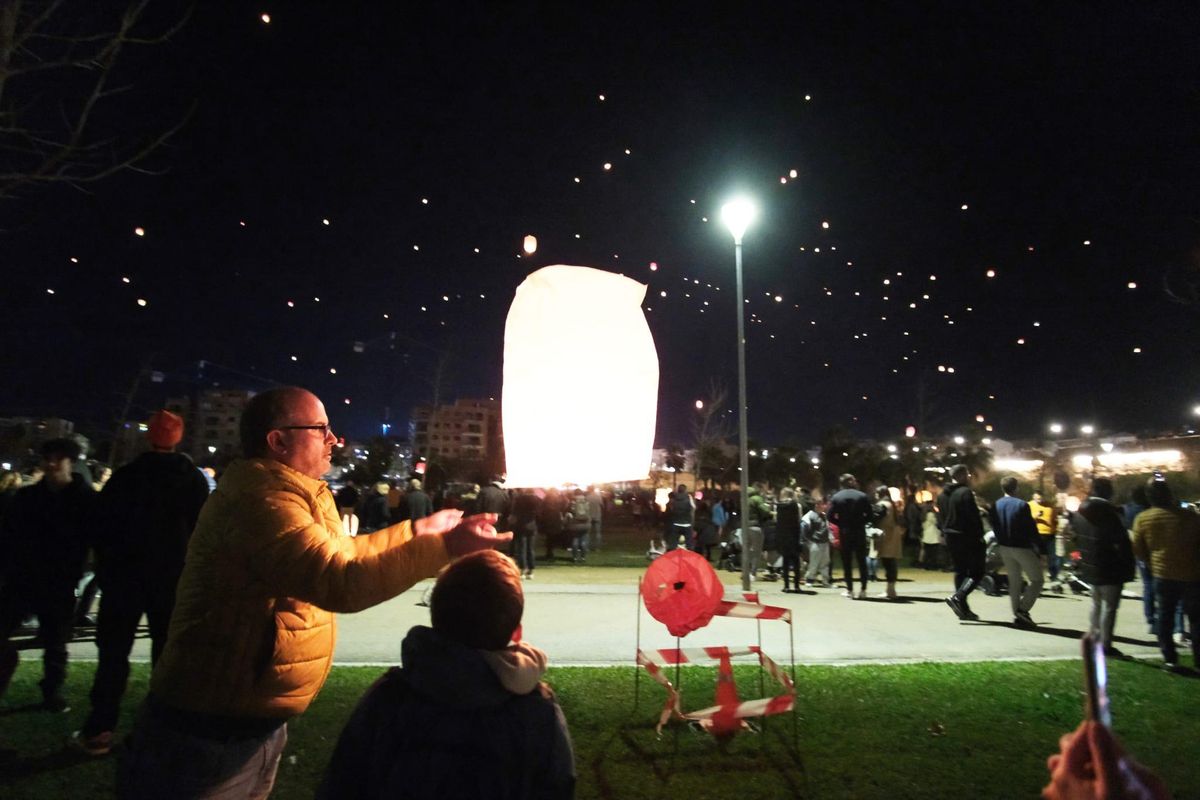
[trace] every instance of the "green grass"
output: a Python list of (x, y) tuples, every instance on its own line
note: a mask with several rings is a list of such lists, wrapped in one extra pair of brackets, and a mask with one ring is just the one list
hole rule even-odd
[[(673, 724), (657, 739), (653, 727), (663, 700), (662, 690), (642, 676), (639, 710), (633, 711), (633, 668), (557, 668), (548, 676), (566, 713), (575, 744), (580, 798), (955, 798), (1034, 798), (1045, 781), (1045, 757), (1056, 749), (1058, 737), (1078, 724), (1082, 702), (1079, 662), (1035, 662), (798, 668), (797, 748), (792, 748), (792, 718), (772, 717), (763, 733), (738, 735), (723, 748), (711, 738)], [(10, 750), (0, 761), (0, 796), (11, 798), (110, 798), (114, 759), (92, 759), (63, 750), (66, 737), (82, 722), (93, 665), (73, 664), (66, 694), (77, 706), (64, 716), (25, 709), (39, 698), (40, 664), (27, 657), (0, 707), (0, 745)], [(1196, 719), (1200, 718), (1200, 681), (1163, 673), (1149, 663), (1110, 663), (1110, 686), (1116, 730), (1133, 753), (1163, 776), (1178, 798), (1200, 798), (1200, 771), (1195, 768)], [(289, 741), (273, 798), (310, 798), (342, 725), (362, 692), (382, 670), (374, 668), (336, 668), (312, 709), (289, 725)], [(695, 667), (683, 673), (685, 710), (711, 704), (713, 670)], [(123, 722), (127, 725), (146, 686), (148, 667), (135, 664)], [(739, 666), (738, 683), (742, 698), (757, 696), (757, 670)]]

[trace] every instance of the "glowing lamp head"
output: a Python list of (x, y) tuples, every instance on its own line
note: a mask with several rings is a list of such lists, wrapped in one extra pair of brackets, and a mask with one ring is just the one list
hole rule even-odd
[(526, 255), (533, 255), (537, 250), (538, 243), (536, 237), (532, 235), (525, 235), (523, 242), (523, 250)]
[(739, 197), (725, 204), (721, 210), (722, 220), (731, 232), (736, 243), (740, 244), (746, 230), (753, 222), (757, 215), (757, 208), (748, 198)]

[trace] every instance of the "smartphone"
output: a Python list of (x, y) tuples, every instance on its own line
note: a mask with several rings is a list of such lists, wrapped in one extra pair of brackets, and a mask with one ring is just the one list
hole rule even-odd
[(1099, 639), (1089, 634), (1083, 637), (1081, 643), (1086, 691), (1085, 714), (1087, 719), (1096, 721), (1111, 728), (1111, 716), (1109, 699), (1107, 693), (1107, 673), (1103, 645)]

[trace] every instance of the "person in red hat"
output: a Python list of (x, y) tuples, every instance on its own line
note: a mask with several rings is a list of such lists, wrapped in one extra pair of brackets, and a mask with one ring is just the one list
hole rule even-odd
[(90, 695), (91, 711), (75, 739), (81, 750), (96, 756), (110, 751), (129, 672), (129, 655), (141, 617), (146, 614), (152, 643), (151, 658), (156, 663), (165, 643), (179, 577), (182, 572), (187, 546), (201, 508), (209, 494), (206, 478), (186, 454), (174, 452), (185, 431), (182, 417), (162, 409), (149, 418), (146, 437), (151, 449), (115, 472), (100, 495), (100, 510), (95, 545), (98, 562), (98, 579), (102, 592), (96, 634), (99, 659)]

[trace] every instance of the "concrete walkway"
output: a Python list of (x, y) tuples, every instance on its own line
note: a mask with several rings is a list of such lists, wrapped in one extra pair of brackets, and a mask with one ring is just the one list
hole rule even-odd
[[(1091, 599), (1070, 594), (1044, 593), (1031, 613), (1039, 625), (1037, 631), (1014, 628), (1008, 597), (990, 597), (975, 591), (970, 600), (981, 621), (960, 623), (943, 601), (952, 583), (949, 574), (902, 569), (899, 602), (874, 599), (858, 601), (841, 597), (841, 589), (808, 590), (802, 595), (781, 593), (781, 583), (757, 583), (762, 603), (793, 608), (795, 661), (808, 664), (837, 663), (1063, 658), (1079, 657), (1079, 638), (1086, 629)], [(538, 570), (537, 579), (526, 583), (525, 638), (548, 652), (554, 665), (632, 665), (640, 616), (642, 649), (675, 647), (675, 639), (638, 605), (636, 588), (640, 570), (591, 568), (575, 572), (567, 565)], [(428, 623), (428, 609), (418, 604), (431, 582), (426, 581), (391, 601), (357, 614), (339, 615), (339, 639), (335, 659), (338, 664), (399, 664), (401, 639), (412, 625)], [(1157, 657), (1157, 644), (1146, 629), (1140, 600), (1141, 584), (1130, 583), (1118, 615), (1115, 645), (1133, 657)], [(718, 617), (708, 626), (683, 638), (682, 647), (756, 644), (759, 622)], [(789, 660), (789, 626), (778, 621), (761, 623), (762, 643), (767, 653), (780, 663)], [(72, 659), (95, 659), (95, 644), (84, 639), (71, 644)], [(139, 638), (132, 657), (148, 661), (149, 639)], [(739, 591), (738, 575), (720, 572), (729, 594)], [(881, 592), (884, 584), (871, 583), (869, 593)], [(584, 583), (572, 582), (575, 577), (592, 579)]]

